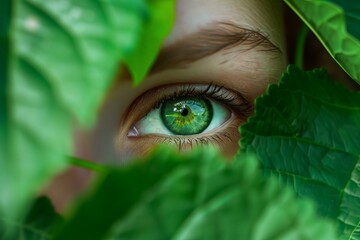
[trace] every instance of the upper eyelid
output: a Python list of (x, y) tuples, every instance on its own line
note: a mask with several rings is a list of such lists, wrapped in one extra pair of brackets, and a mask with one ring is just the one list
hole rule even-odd
[[(214, 100), (226, 105), (228, 107), (232, 108), (237, 114), (246, 118), (250, 114), (252, 113), (253, 108), (253, 104), (249, 101), (240, 93), (233, 90), (229, 90), (223, 86), (214, 84), (212, 82), (209, 84), (187, 84), (179, 85), (181, 88), (177, 94), (170, 95), (167, 97), (159, 100), (153, 107), (154, 108), (159, 106), (161, 102), (165, 101), (165, 100), (174, 98), (178, 97), (187, 96), (206, 97), (210, 99)], [(202, 90), (196, 90), (196, 87), (206, 87)]]

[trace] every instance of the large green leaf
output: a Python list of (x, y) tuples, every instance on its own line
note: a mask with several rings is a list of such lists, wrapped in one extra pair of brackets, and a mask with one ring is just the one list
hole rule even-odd
[[(141, 36), (148, 13), (146, 0), (78, 0), (74, 1), (62, 0), (19, 0), (12, 2), (13, 9), (11, 19), (6, 4), (10, 5), (9, 1), (1, 2), (1, 12), (8, 11), (6, 15), (1, 15), (1, 39), (12, 39), (6, 46), (1, 45), (1, 51), (6, 50), (9, 54), (1, 55), (1, 98), (6, 100), (1, 101), (1, 149), (0, 170), (0, 215), (13, 214), (23, 207), (25, 200), (47, 181), (53, 175), (63, 169), (66, 164), (66, 155), (71, 152), (71, 123), (74, 118), (84, 125), (90, 125), (94, 120), (101, 101), (116, 72), (120, 60), (127, 54), (136, 48), (137, 39)], [(7, 34), (7, 24), (3, 25), (3, 19), (11, 23), (11, 32)]]
[[(330, 54), (351, 77), (360, 84), (360, 36), (359, 32), (360, 16), (359, 2), (352, 0), (288, 0), (284, 0), (302, 19), (317, 36)], [(334, 2), (340, 4), (340, 6), (335, 4)]]
[(252, 239), (335, 239), (334, 228), (327, 220), (315, 217), (313, 207), (310, 202), (297, 200), (289, 190), (280, 187), (274, 179), (261, 179), (256, 160), (252, 157), (238, 156), (237, 160), (230, 163), (211, 150), (195, 151), (185, 156), (179, 156), (178, 153), (162, 148), (154, 153), (147, 159), (131, 165), (125, 169), (113, 170), (101, 181), (98, 187), (83, 203), (61, 230), (55, 240), (62, 239), (71, 240), (76, 239), (150, 239)]
[[(2, 224), (3, 226), (7, 225), (12, 227), (5, 229), (0, 224), (0, 239), (5, 240), (13, 240), (17, 239), (32, 240), (48, 240), (52, 238), (54, 226), (61, 223), (62, 219), (55, 211), (51, 203), (48, 199), (44, 197), (40, 197), (34, 204), (29, 212), (25, 218), (21, 220), (16, 221), (9, 219), (0, 218), (0, 222), (4, 222), (7, 224)], [(11, 231), (7, 230), (11, 228)]]
[(150, 15), (137, 44), (136, 49), (132, 53), (125, 57), (125, 62), (128, 66), (133, 78), (133, 80), (136, 85), (140, 83), (146, 75), (148, 71), (151, 67), (155, 60), (158, 52), (162, 44), (165, 37), (170, 31), (172, 27), (174, 21), (175, 13), (175, 0), (147, 0), (149, 7), (150, 11)]
[(96, 0), (92, 1), (82, 0), (73, 1), (61, 0), (51, 0), (47, 1), (37, 0), (21, 0), (18, 4), (14, 31), (15, 37), (16, 57), (32, 67), (53, 87), (53, 94), (64, 108), (74, 115), (84, 124), (91, 123), (96, 115), (96, 109), (99, 105), (112, 79), (117, 70), (120, 59), (136, 47), (136, 42), (142, 32), (143, 25), (145, 24), (148, 11), (145, 0)]
[(265, 173), (277, 176), (281, 181), (294, 188), (299, 196), (312, 197), (318, 204), (318, 209), (321, 214), (338, 220), (339, 231), (345, 239), (360, 239), (360, 120), (360, 93), (352, 92), (333, 82), (329, 79), (325, 70), (317, 70), (304, 72), (293, 66), (290, 66), (279, 84), (270, 86), (266, 95), (257, 99), (256, 104), (256, 113), (246, 124), (241, 127), (241, 148), (247, 152), (256, 152), (260, 159)]

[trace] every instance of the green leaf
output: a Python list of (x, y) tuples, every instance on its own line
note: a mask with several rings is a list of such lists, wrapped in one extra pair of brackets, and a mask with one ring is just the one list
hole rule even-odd
[[(8, 61), (7, 61), (10, 49), (10, 39), (9, 32), (11, 15), (12, 9), (10, 0), (5, 0), (0, 2), (0, 169), (4, 169), (4, 160), (7, 159), (7, 143), (6, 139), (8, 135), (7, 128), (8, 130), (8, 101), (7, 96), (8, 82), (6, 81), (8, 74)], [(0, 207), (4, 202), (5, 200), (0, 190)], [(0, 183), (4, 181), (3, 174), (0, 174)], [(0, 208), (0, 215), (1, 213), (1, 206)]]
[(345, 239), (360, 239), (360, 140), (360, 93), (350, 91), (330, 80), (325, 70), (317, 70), (304, 72), (293, 66), (289, 66), (279, 85), (270, 85), (267, 94), (256, 100), (256, 114), (245, 124), (240, 128), (242, 137), (240, 144), (242, 149), (247, 152), (255, 152), (261, 160), (263, 170), (266, 175), (274, 175), (284, 183), (294, 188), (298, 195), (312, 198), (318, 205), (318, 210), (322, 215), (337, 219), (339, 231)]
[(46, 240), (52, 238), (52, 232), (55, 226), (61, 223), (62, 219), (55, 211), (51, 203), (48, 199), (44, 197), (40, 197), (34, 204), (32, 208), (24, 219), (15, 222), (12, 220), (7, 221), (7, 219), (0, 217), (0, 222), (5, 222), (7, 226), (10, 226), (11, 232), (5, 229), (0, 227), (0, 239), (5, 240), (22, 239), (31, 240), (29, 239), (38, 240)]
[(334, 3), (341, 7), (344, 10), (345, 14), (347, 30), (349, 33), (358, 39), (360, 39), (360, 30), (359, 26), (360, 22), (360, 1), (346, 0), (327, 0)]
[(117, 70), (120, 59), (126, 54), (134, 50), (136, 41), (140, 35), (147, 16), (147, 8), (145, 0), (96, 0), (92, 1), (82, 0), (75, 1), (57, 0), (44, 1), (40, 0), (22, 0), (18, 3), (14, 33), (15, 37), (16, 57), (24, 61), (33, 68), (48, 81), (61, 105), (84, 124), (92, 123), (96, 115), (96, 111)]
[[(1, 98), (1, 117), (1, 148), (0, 171), (0, 215), (15, 215), (23, 209), (27, 199), (41, 187), (55, 174), (64, 168), (67, 160), (65, 156), (71, 152), (71, 125), (74, 119), (87, 126), (93, 123), (99, 106), (117, 70), (119, 62), (124, 55), (134, 49), (136, 40), (142, 32), (148, 11), (145, 0), (78, 0), (74, 1), (62, 0), (19, 0), (1, 2), (1, 11), (7, 11), (6, 3), (12, 9), (13, 16), (1, 15), (1, 19), (6, 18), (9, 24), (1, 25), (1, 38), (9, 40), (5, 46), (1, 45), (1, 51), (9, 54), (1, 55)], [(10, 25), (10, 33), (5, 29)]]
[[(348, 74), (356, 81), (360, 84), (360, 38), (359, 34), (360, 14), (359, 3), (352, 0), (299, 0), (284, 0), (302, 19), (315, 34), (326, 48), (329, 53)], [(341, 3), (339, 6), (331, 2)]]
[(174, 21), (175, 15), (175, 0), (147, 0), (149, 7), (150, 11), (150, 15), (148, 20), (142, 32), (141, 36), (138, 40), (136, 48), (132, 53), (125, 57), (125, 62), (128, 66), (133, 78), (135, 85), (138, 85), (144, 78), (154, 62), (165, 37), (167, 36), (171, 29)]
[(326, 220), (315, 217), (313, 205), (306, 201), (298, 201), (288, 189), (280, 187), (274, 179), (264, 179), (260, 177), (257, 161), (252, 157), (238, 156), (238, 159), (230, 163), (210, 149), (201, 151), (197, 150), (183, 156), (166, 148), (160, 148), (144, 161), (136, 162), (124, 169), (112, 169), (109, 173), (70, 218), (55, 239), (88, 239), (204, 239), (335, 239), (334, 226)]

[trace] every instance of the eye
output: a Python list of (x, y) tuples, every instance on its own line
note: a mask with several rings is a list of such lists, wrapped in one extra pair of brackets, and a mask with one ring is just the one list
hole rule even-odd
[(171, 99), (163, 100), (160, 105), (153, 109), (144, 117), (135, 124), (131, 129), (128, 135), (131, 136), (141, 136), (151, 134), (174, 135), (193, 135), (210, 132), (219, 127), (228, 120), (232, 112), (217, 101), (204, 97), (181, 96), (183, 97), (175, 97)]
[[(175, 143), (178, 145), (186, 144), (215, 142), (219, 144), (226, 144), (222, 141), (229, 141), (237, 144), (239, 134), (237, 129), (241, 123), (245, 121), (252, 112), (252, 104), (240, 93), (212, 84), (207, 85), (193, 84), (180, 84), (178, 85), (168, 85), (149, 90), (136, 99), (129, 109), (128, 115), (131, 120), (126, 135), (132, 143), (139, 142), (149, 144), (162, 142)], [(145, 140), (137, 137), (146, 136)]]
[(220, 86), (212, 84), (198, 84), (181, 83), (177, 84), (165, 85), (147, 90), (134, 100), (128, 108), (126, 113), (119, 123), (119, 130), (115, 142), (120, 159), (146, 154), (158, 144), (164, 143), (177, 147), (179, 151), (185, 151), (197, 146), (208, 145), (214, 146), (224, 152), (226, 156), (232, 157), (238, 150), (238, 143), (240, 136), (238, 129), (241, 124), (253, 113), (253, 106), (252, 101), (248, 101), (240, 92)]

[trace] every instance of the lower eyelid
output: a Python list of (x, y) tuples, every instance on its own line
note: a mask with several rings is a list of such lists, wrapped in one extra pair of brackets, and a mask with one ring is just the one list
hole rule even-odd
[(143, 155), (149, 153), (154, 146), (158, 144), (168, 144), (175, 147), (180, 151), (185, 151), (198, 146), (209, 145), (217, 148), (224, 153), (224, 155), (230, 158), (237, 152), (239, 147), (238, 143), (240, 136), (238, 128), (242, 121), (234, 116), (234, 119), (216, 132), (210, 135), (204, 135), (195, 137), (173, 136), (166, 136), (150, 135), (142, 136), (138, 138), (128, 137), (125, 145), (119, 141), (119, 147), (120, 152), (125, 152), (131, 156)]
[(238, 128), (244, 121), (236, 116), (236, 114), (232, 113), (229, 119), (220, 126), (218, 127), (216, 131), (212, 131), (193, 135), (176, 135), (154, 134), (150, 134), (142, 136), (128, 136), (129, 139), (135, 141), (139, 138), (147, 139), (149, 141), (153, 141), (156, 143), (167, 143), (179, 145), (179, 144), (183, 145), (191, 143), (199, 143), (203, 144), (214, 143), (218, 143), (223, 140), (226, 140), (229, 144), (233, 138), (231, 135), (239, 135)]

